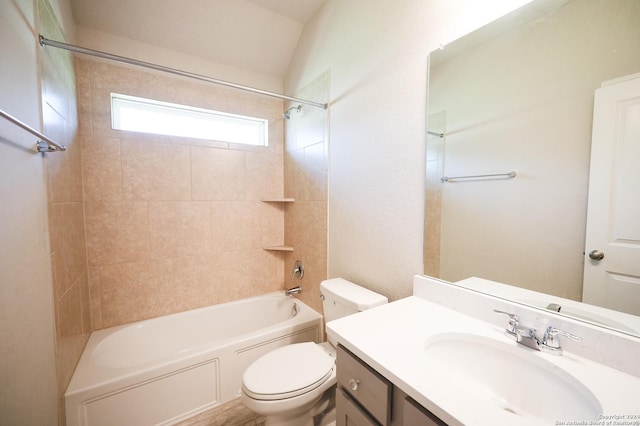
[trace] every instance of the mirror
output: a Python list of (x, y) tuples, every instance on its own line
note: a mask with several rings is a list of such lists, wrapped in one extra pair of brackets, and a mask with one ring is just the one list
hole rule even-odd
[[(543, 301), (533, 303), (529, 291), (574, 306), (573, 311), (599, 311), (590, 316), (606, 315), (608, 310), (581, 304), (590, 153), (594, 92), (603, 82), (640, 72), (640, 3), (635, 0), (535, 0), (508, 15), (430, 54), (425, 224), (425, 274), (478, 289), (499, 296), (545, 308)], [(468, 277), (477, 277), (509, 285), (483, 284)], [(637, 317), (622, 313), (622, 321), (635, 321)], [(593, 319), (593, 323), (619, 329), (615, 326)], [(574, 315), (588, 321), (585, 315)]]

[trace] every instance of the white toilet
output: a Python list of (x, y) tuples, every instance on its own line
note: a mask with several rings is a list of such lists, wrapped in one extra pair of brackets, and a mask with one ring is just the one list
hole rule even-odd
[[(312, 342), (293, 344), (281, 347), (266, 354), (250, 365), (244, 373), (241, 394), (241, 400), (248, 408), (266, 417), (266, 426), (314, 426), (314, 416), (324, 413), (321, 424), (325, 425), (335, 419), (335, 398), (336, 368), (335, 361), (336, 355), (335, 342), (331, 341), (317, 344)], [(322, 281), (320, 288), (324, 311), (325, 323), (333, 320), (387, 303), (386, 297), (340, 278)]]

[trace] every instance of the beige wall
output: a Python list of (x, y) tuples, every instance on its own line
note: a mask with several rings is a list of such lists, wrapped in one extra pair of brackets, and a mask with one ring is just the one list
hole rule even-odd
[(548, 18), (501, 35), (462, 55), (458, 55), (432, 69), (430, 77), (430, 113), (446, 114), (446, 144), (444, 174), (451, 176), (499, 173), (515, 170), (518, 174), (515, 179), (444, 184), (443, 188), (442, 257), (440, 278), (452, 281), (477, 276), (575, 300), (581, 300), (589, 165), (594, 91), (605, 81), (640, 71), (640, 3), (634, 0), (607, 2), (596, 0), (572, 1)]
[[(260, 200), (283, 196), (283, 101), (215, 86), (87, 59), (79, 60), (79, 95), (87, 243), (93, 328), (97, 329), (283, 289), (283, 253), (267, 251), (262, 247), (284, 244), (284, 207), (277, 203), (265, 203)], [(110, 123), (110, 92), (144, 97), (269, 119), (269, 147), (254, 147), (218, 142), (160, 136), (112, 130)]]

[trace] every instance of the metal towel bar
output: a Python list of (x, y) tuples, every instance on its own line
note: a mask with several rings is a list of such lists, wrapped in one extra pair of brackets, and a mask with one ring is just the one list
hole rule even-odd
[(48, 137), (34, 129), (11, 115), (0, 109), (0, 116), (1, 116), (14, 124), (18, 126), (37, 137), (39, 139), (36, 143), (36, 152), (46, 152), (65, 151), (67, 147), (54, 141)]
[(516, 171), (511, 171), (507, 173), (489, 174), (480, 175), (458, 176), (451, 177), (447, 176), (443, 176), (441, 179), (442, 182), (448, 182), (452, 180), (468, 179), (481, 178), (494, 178), (503, 177), (509, 179), (516, 177)]

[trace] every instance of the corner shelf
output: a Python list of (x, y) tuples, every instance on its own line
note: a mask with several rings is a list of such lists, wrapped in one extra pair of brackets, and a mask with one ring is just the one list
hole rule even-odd
[[(275, 246), (271, 246), (263, 247), (264, 250), (270, 251), (293, 252), (294, 248), (292, 246), (280, 245)], [(273, 203), (292, 203), (296, 200), (294, 198), (282, 197), (284, 198), (263, 199), (262, 202)]]
[(264, 199), (260, 201), (264, 202), (283, 203), (290, 203), (295, 202), (295, 199), (293, 198), (274, 198), (272, 199)]
[(278, 246), (271, 246), (263, 247), (264, 250), (271, 251), (280, 251), (293, 252), (294, 250), (295, 249), (291, 246), (280, 245)]

